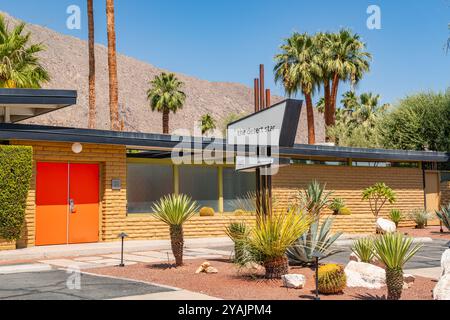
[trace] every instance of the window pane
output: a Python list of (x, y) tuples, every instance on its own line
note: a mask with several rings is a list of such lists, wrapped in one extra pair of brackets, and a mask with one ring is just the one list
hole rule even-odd
[(180, 193), (188, 195), (197, 202), (200, 207), (210, 207), (217, 211), (218, 209), (218, 172), (216, 167), (190, 166), (181, 166), (179, 169), (179, 179)]
[(127, 182), (127, 191), (128, 213), (148, 213), (152, 212), (152, 205), (162, 197), (169, 194), (173, 193), (173, 169), (171, 165), (138, 164), (132, 163), (128, 163)]
[(226, 212), (231, 212), (237, 209), (234, 204), (233, 201), (238, 198), (242, 198), (246, 196), (249, 192), (255, 192), (256, 178), (254, 173), (237, 172), (232, 168), (223, 168), (223, 176), (224, 210)]

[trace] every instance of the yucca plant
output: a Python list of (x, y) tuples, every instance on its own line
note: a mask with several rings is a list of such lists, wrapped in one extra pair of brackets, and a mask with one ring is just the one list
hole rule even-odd
[(195, 215), (195, 214), (198, 209), (197, 203), (187, 196), (182, 194), (178, 195), (173, 194), (161, 198), (158, 202), (153, 205), (154, 216), (159, 220), (169, 225), (172, 251), (176, 262), (176, 266), (180, 266), (183, 265), (183, 249), (184, 245), (183, 224)]
[(413, 245), (413, 238), (407, 237), (399, 233), (389, 233), (381, 236), (374, 241), (374, 248), (375, 256), (385, 265), (386, 271), (386, 282), (388, 290), (388, 300), (398, 300), (401, 298), (403, 287), (403, 267), (418, 251), (423, 246), (420, 244)]
[(403, 218), (403, 215), (400, 210), (396, 209), (392, 209), (389, 214), (389, 219), (393, 222), (395, 223), (396, 227), (398, 227), (399, 223)]
[(367, 263), (371, 263), (373, 260), (375, 255), (374, 250), (374, 239), (370, 237), (365, 237), (367, 238), (361, 238), (355, 241), (352, 247), (352, 252), (356, 254), (356, 255), (361, 261), (362, 262)]
[(416, 228), (419, 229), (424, 229), (426, 226), (428, 222), (428, 221), (431, 217), (431, 215), (426, 211), (422, 209), (416, 209), (411, 212), (410, 217), (416, 224)]
[(445, 227), (450, 231), (450, 205), (449, 203), (446, 207), (442, 207), (441, 211), (436, 211), (436, 214), (437, 216)]
[(334, 192), (326, 192), (325, 189), (326, 185), (321, 185), (318, 181), (314, 180), (307, 186), (306, 190), (302, 190), (298, 192), (297, 198), (300, 208), (310, 214), (314, 219), (318, 220), (323, 209), (324, 209), (331, 203), (330, 198)]
[(288, 249), (287, 254), (291, 262), (296, 264), (307, 265), (312, 264), (315, 260), (312, 253), (318, 252), (322, 254), (324, 258), (334, 254), (338, 251), (334, 250), (330, 250), (330, 248), (335, 241), (343, 234), (342, 231), (331, 235), (331, 229), (334, 219), (332, 218), (326, 218), (320, 226), (319, 221), (314, 221), (307, 232), (305, 233)]
[(250, 230), (249, 226), (244, 222), (231, 222), (226, 228), (226, 233), (234, 243), (235, 250), (235, 256), (234, 261), (239, 264), (241, 263), (245, 263), (245, 256), (246, 252), (245, 247), (245, 241), (249, 234)]
[(288, 212), (284, 213), (270, 215), (266, 217), (258, 218), (256, 225), (250, 232), (248, 237), (244, 240), (245, 246), (248, 251), (248, 256), (254, 262), (259, 263), (265, 267), (265, 275), (267, 279), (279, 278), (283, 275), (288, 273), (288, 260), (286, 254), (287, 249), (304, 233), (308, 230), (311, 220), (309, 216), (297, 213), (297, 209), (291, 208)]

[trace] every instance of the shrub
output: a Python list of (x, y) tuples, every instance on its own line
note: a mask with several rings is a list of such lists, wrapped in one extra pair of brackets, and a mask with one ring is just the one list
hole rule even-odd
[(352, 214), (350, 209), (346, 207), (345, 207), (341, 209), (340, 208), (339, 215), (350, 215)]
[(255, 227), (250, 231), (248, 236), (244, 240), (244, 246), (247, 252), (245, 253), (246, 262), (255, 262), (264, 266), (266, 271), (265, 276), (270, 279), (275, 278), (281, 278), (281, 276), (288, 273), (288, 260), (286, 256), (287, 249), (303, 234), (307, 231), (310, 223), (310, 217), (302, 214), (298, 214), (296, 208), (291, 208), (287, 213), (273, 214), (266, 217), (259, 217)]
[(398, 227), (399, 222), (403, 219), (403, 216), (400, 210), (396, 209), (392, 209), (390, 212), (389, 217), (390, 220), (395, 223), (396, 227)]
[(334, 219), (332, 218), (326, 218), (320, 227), (318, 221), (314, 221), (307, 232), (305, 233), (288, 249), (287, 253), (290, 260), (293, 263), (304, 265), (311, 265), (315, 260), (312, 253), (318, 252), (324, 255), (324, 258), (336, 253), (336, 251), (329, 250), (332, 245), (342, 234), (341, 232), (331, 235), (331, 229)]
[(235, 257), (234, 261), (239, 264), (240, 263), (245, 262), (245, 240), (247, 236), (248, 238), (249, 232), (249, 228), (246, 223), (242, 222), (231, 222), (226, 228), (226, 233), (234, 243), (235, 251)]
[(369, 237), (367, 238), (362, 238), (355, 241), (352, 247), (352, 252), (356, 254), (356, 255), (361, 261), (362, 262), (367, 263), (371, 263), (373, 260), (375, 255), (374, 252), (374, 239)]
[(436, 214), (444, 226), (449, 230), (450, 230), (450, 204), (446, 205), (448, 206), (442, 208), (441, 211), (437, 211)]
[(335, 294), (342, 293), (346, 286), (346, 275), (342, 266), (334, 264), (327, 264), (319, 267), (318, 274), (318, 288), (320, 293), (325, 294)]
[(232, 213), (236, 216), (243, 216), (247, 215), (247, 212), (243, 210), (239, 209), (236, 210)]
[(176, 261), (176, 266), (181, 266), (183, 263), (183, 251), (184, 243), (183, 224), (195, 215), (195, 214), (198, 209), (197, 203), (187, 196), (182, 194), (178, 195), (173, 194), (162, 198), (153, 206), (154, 216), (159, 220), (169, 225), (172, 251)]
[(426, 226), (428, 221), (431, 217), (431, 215), (429, 213), (422, 209), (417, 209), (413, 211), (412, 211), (410, 215), (410, 219), (412, 219), (416, 224), (416, 228), (419, 229), (424, 229)]
[(385, 265), (386, 271), (386, 282), (388, 289), (388, 300), (398, 300), (401, 296), (403, 288), (403, 267), (418, 251), (422, 246), (419, 244), (413, 246), (413, 239), (405, 236), (399, 233), (388, 233), (380, 237), (374, 241), (374, 250), (376, 258)]
[(327, 207), (330, 203), (330, 198), (333, 192), (326, 192), (325, 189), (326, 185), (322, 185), (317, 181), (313, 181), (307, 186), (306, 190), (302, 190), (298, 192), (297, 198), (300, 208), (305, 211), (315, 219), (319, 219), (321, 213), (323, 209)]
[(10, 241), (17, 240), (20, 238), (25, 218), (26, 201), (32, 175), (32, 148), (21, 146), (6, 146), (0, 145), (0, 234), (0, 238)]
[(343, 199), (341, 198), (336, 198), (332, 200), (328, 207), (333, 211), (335, 215), (339, 214), (342, 209), (345, 208), (345, 203)]
[(365, 189), (362, 194), (362, 200), (369, 200), (370, 208), (375, 217), (378, 217), (381, 210), (388, 201), (392, 205), (396, 200), (396, 195), (394, 191), (388, 186), (384, 183), (378, 183), (374, 185)]
[(204, 207), (202, 208), (201, 208), (199, 213), (201, 217), (210, 217), (215, 215), (215, 212), (213, 208), (208, 207)]

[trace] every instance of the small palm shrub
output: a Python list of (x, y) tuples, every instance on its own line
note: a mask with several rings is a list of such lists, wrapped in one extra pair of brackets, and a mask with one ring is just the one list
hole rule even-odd
[(318, 274), (318, 288), (320, 293), (325, 294), (335, 294), (342, 293), (346, 286), (346, 282), (347, 280), (346, 275), (342, 266), (335, 264), (327, 264), (319, 267)]
[(381, 210), (387, 202), (388, 203), (392, 204), (396, 202), (396, 195), (394, 191), (388, 186), (384, 183), (378, 183), (374, 185), (363, 190), (362, 196), (362, 200), (369, 200), (370, 208), (375, 217), (378, 217)]
[(399, 223), (403, 218), (403, 215), (400, 210), (396, 209), (392, 209), (389, 214), (389, 219), (393, 222), (395, 223), (396, 227), (398, 227)]
[(226, 232), (229, 237), (233, 241), (235, 249), (235, 262), (239, 263), (241, 262), (245, 262), (245, 241), (249, 234), (249, 229), (248, 225), (244, 222), (231, 222), (226, 228)]
[(431, 217), (431, 215), (429, 213), (422, 209), (417, 209), (413, 211), (412, 211), (410, 215), (410, 219), (412, 219), (416, 224), (416, 228), (419, 229), (424, 229), (426, 226), (428, 221)]
[(352, 247), (352, 251), (361, 261), (362, 262), (367, 263), (371, 263), (373, 260), (375, 255), (374, 252), (374, 239), (369, 237), (365, 238), (361, 238), (355, 241)]
[(344, 207), (345, 209), (345, 203), (343, 199), (341, 198), (336, 198), (332, 200), (328, 207), (329, 207), (330, 211), (331, 209), (335, 215), (340, 214), (340, 212)]
[(374, 248), (375, 256), (385, 265), (386, 271), (386, 282), (388, 290), (388, 300), (400, 300), (403, 288), (403, 267), (418, 251), (422, 246), (419, 244), (413, 245), (413, 239), (402, 234), (398, 233), (389, 233), (381, 236), (374, 241)]
[(436, 214), (444, 226), (449, 230), (450, 230), (450, 204), (446, 205), (448, 206), (442, 208), (441, 211), (437, 211)]
[(340, 208), (339, 215), (345, 215), (347, 216), (352, 214), (352, 213), (350, 209), (346, 207), (345, 207), (341, 209)]
[(181, 266), (183, 263), (183, 251), (184, 243), (183, 224), (195, 215), (198, 209), (197, 203), (191, 200), (191, 198), (185, 195), (177, 195), (173, 194), (164, 197), (154, 204), (153, 208), (155, 218), (167, 224), (170, 228), (171, 248), (176, 262), (176, 266)]
[(297, 213), (297, 209), (291, 208), (288, 212), (284, 213), (270, 215), (266, 217), (259, 217), (255, 227), (250, 230), (249, 234), (243, 241), (243, 246), (245, 249), (244, 260), (240, 264), (244, 264), (248, 262), (255, 262), (265, 267), (265, 277), (269, 279), (279, 278), (283, 275), (288, 273), (289, 264), (286, 255), (287, 249), (303, 234), (308, 230), (310, 223), (310, 217)]
[(213, 208), (208, 207), (204, 207), (200, 209), (199, 215), (202, 217), (210, 217), (215, 215), (215, 212)]
[(333, 244), (343, 233), (341, 232), (335, 234), (331, 234), (331, 230), (334, 219), (332, 218), (326, 218), (320, 226), (319, 221), (314, 221), (307, 232), (302, 235), (287, 251), (288, 256), (290, 261), (295, 264), (306, 265), (311, 265), (315, 260), (312, 253), (318, 252), (327, 257), (337, 252), (329, 249)]

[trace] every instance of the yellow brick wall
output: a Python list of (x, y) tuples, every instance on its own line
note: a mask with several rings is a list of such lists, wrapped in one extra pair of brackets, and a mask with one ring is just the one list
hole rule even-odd
[[(392, 208), (400, 209), (405, 215), (417, 208), (424, 208), (423, 178), (421, 169), (407, 168), (376, 168), (360, 167), (295, 165), (281, 168), (278, 174), (273, 179), (273, 193), (280, 206), (285, 206), (293, 201), (299, 189), (304, 189), (311, 181), (316, 180), (322, 183), (326, 183), (326, 190), (334, 190), (333, 198), (339, 197), (344, 199), (347, 206), (352, 212), (351, 216), (337, 218), (334, 224), (339, 225), (341, 229), (346, 230), (351, 233), (365, 233), (373, 229), (374, 220), (368, 201), (361, 201), (362, 190), (378, 182), (384, 182), (396, 192), (398, 201), (393, 205), (386, 205), (380, 214), (386, 216)], [(414, 225), (409, 220), (401, 225)], [(329, 210), (324, 214), (332, 214)]]
[(450, 181), (443, 181), (445, 182), (441, 182), (440, 186), (441, 196), (441, 205), (446, 205), (450, 204)]

